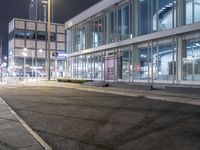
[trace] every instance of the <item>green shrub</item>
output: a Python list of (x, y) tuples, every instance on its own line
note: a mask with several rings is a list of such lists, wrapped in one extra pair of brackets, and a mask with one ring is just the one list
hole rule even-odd
[(92, 82), (92, 80), (84, 80), (78, 79), (80, 80), (76, 79), (72, 79), (60, 78), (62, 79), (57, 79), (58, 82), (73, 83), (76, 83), (81, 84), (87, 82)]

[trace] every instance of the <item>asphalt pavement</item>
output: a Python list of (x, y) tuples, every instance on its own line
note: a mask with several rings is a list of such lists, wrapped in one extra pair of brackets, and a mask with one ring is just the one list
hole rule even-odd
[(135, 97), (98, 92), (75, 89), (70, 87), (42, 86), (25, 86), (23, 85), (17, 86), (8, 85), (0, 88), (0, 95), (19, 116), (37, 133), (55, 150), (200, 150), (200, 106), (173, 102), (150, 99), (141, 96)]

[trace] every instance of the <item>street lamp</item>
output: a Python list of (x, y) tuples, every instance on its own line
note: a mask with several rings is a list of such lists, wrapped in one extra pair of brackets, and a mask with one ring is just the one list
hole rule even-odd
[(51, 16), (51, 0), (48, 0), (48, 42), (47, 46), (48, 54), (48, 74), (47, 72), (48, 76), (48, 80), (51, 80), (51, 76), (50, 63), (50, 28), (51, 24), (50, 26)]
[(44, 49), (39, 49), (39, 53), (41, 53), (43, 50)]

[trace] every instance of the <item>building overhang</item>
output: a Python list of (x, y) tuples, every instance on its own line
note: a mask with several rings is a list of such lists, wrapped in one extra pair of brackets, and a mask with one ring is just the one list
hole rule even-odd
[(94, 15), (95, 15), (104, 10), (107, 9), (112, 6), (116, 4), (117, 4), (123, 0), (103, 0), (101, 1), (87, 9), (74, 17), (66, 22), (65, 24), (65, 28), (67, 31), (67, 29), (72, 27), (72, 26), (77, 24), (89, 18)]

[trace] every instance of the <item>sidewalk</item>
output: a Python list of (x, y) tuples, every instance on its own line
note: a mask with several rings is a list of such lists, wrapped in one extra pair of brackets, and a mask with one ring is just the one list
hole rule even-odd
[(78, 84), (68, 83), (62, 83), (55, 81), (42, 81), (37, 83), (33, 82), (33, 83), (30, 82), (27, 84), (24, 85), (33, 86), (49, 86), (60, 87), (77, 89), (82, 90), (98, 92), (115, 94), (128, 96), (135, 97), (144, 97), (150, 99), (167, 101), (174, 102), (190, 104), (195, 105), (200, 105), (200, 95), (189, 94), (179, 93), (172, 93), (166, 92), (159, 90), (148, 91), (140, 90), (125, 89), (119, 88), (105, 87), (101, 87), (87, 86)]
[(28, 132), (27, 126), (25, 129), (26, 124), (24, 122), (23, 126), (22, 123), (20, 119), (10, 107), (6, 104), (4, 100), (0, 98), (0, 150), (41, 150), (45, 149), (40, 144), (33, 136), (34, 135), (30, 134), (30, 129)]

